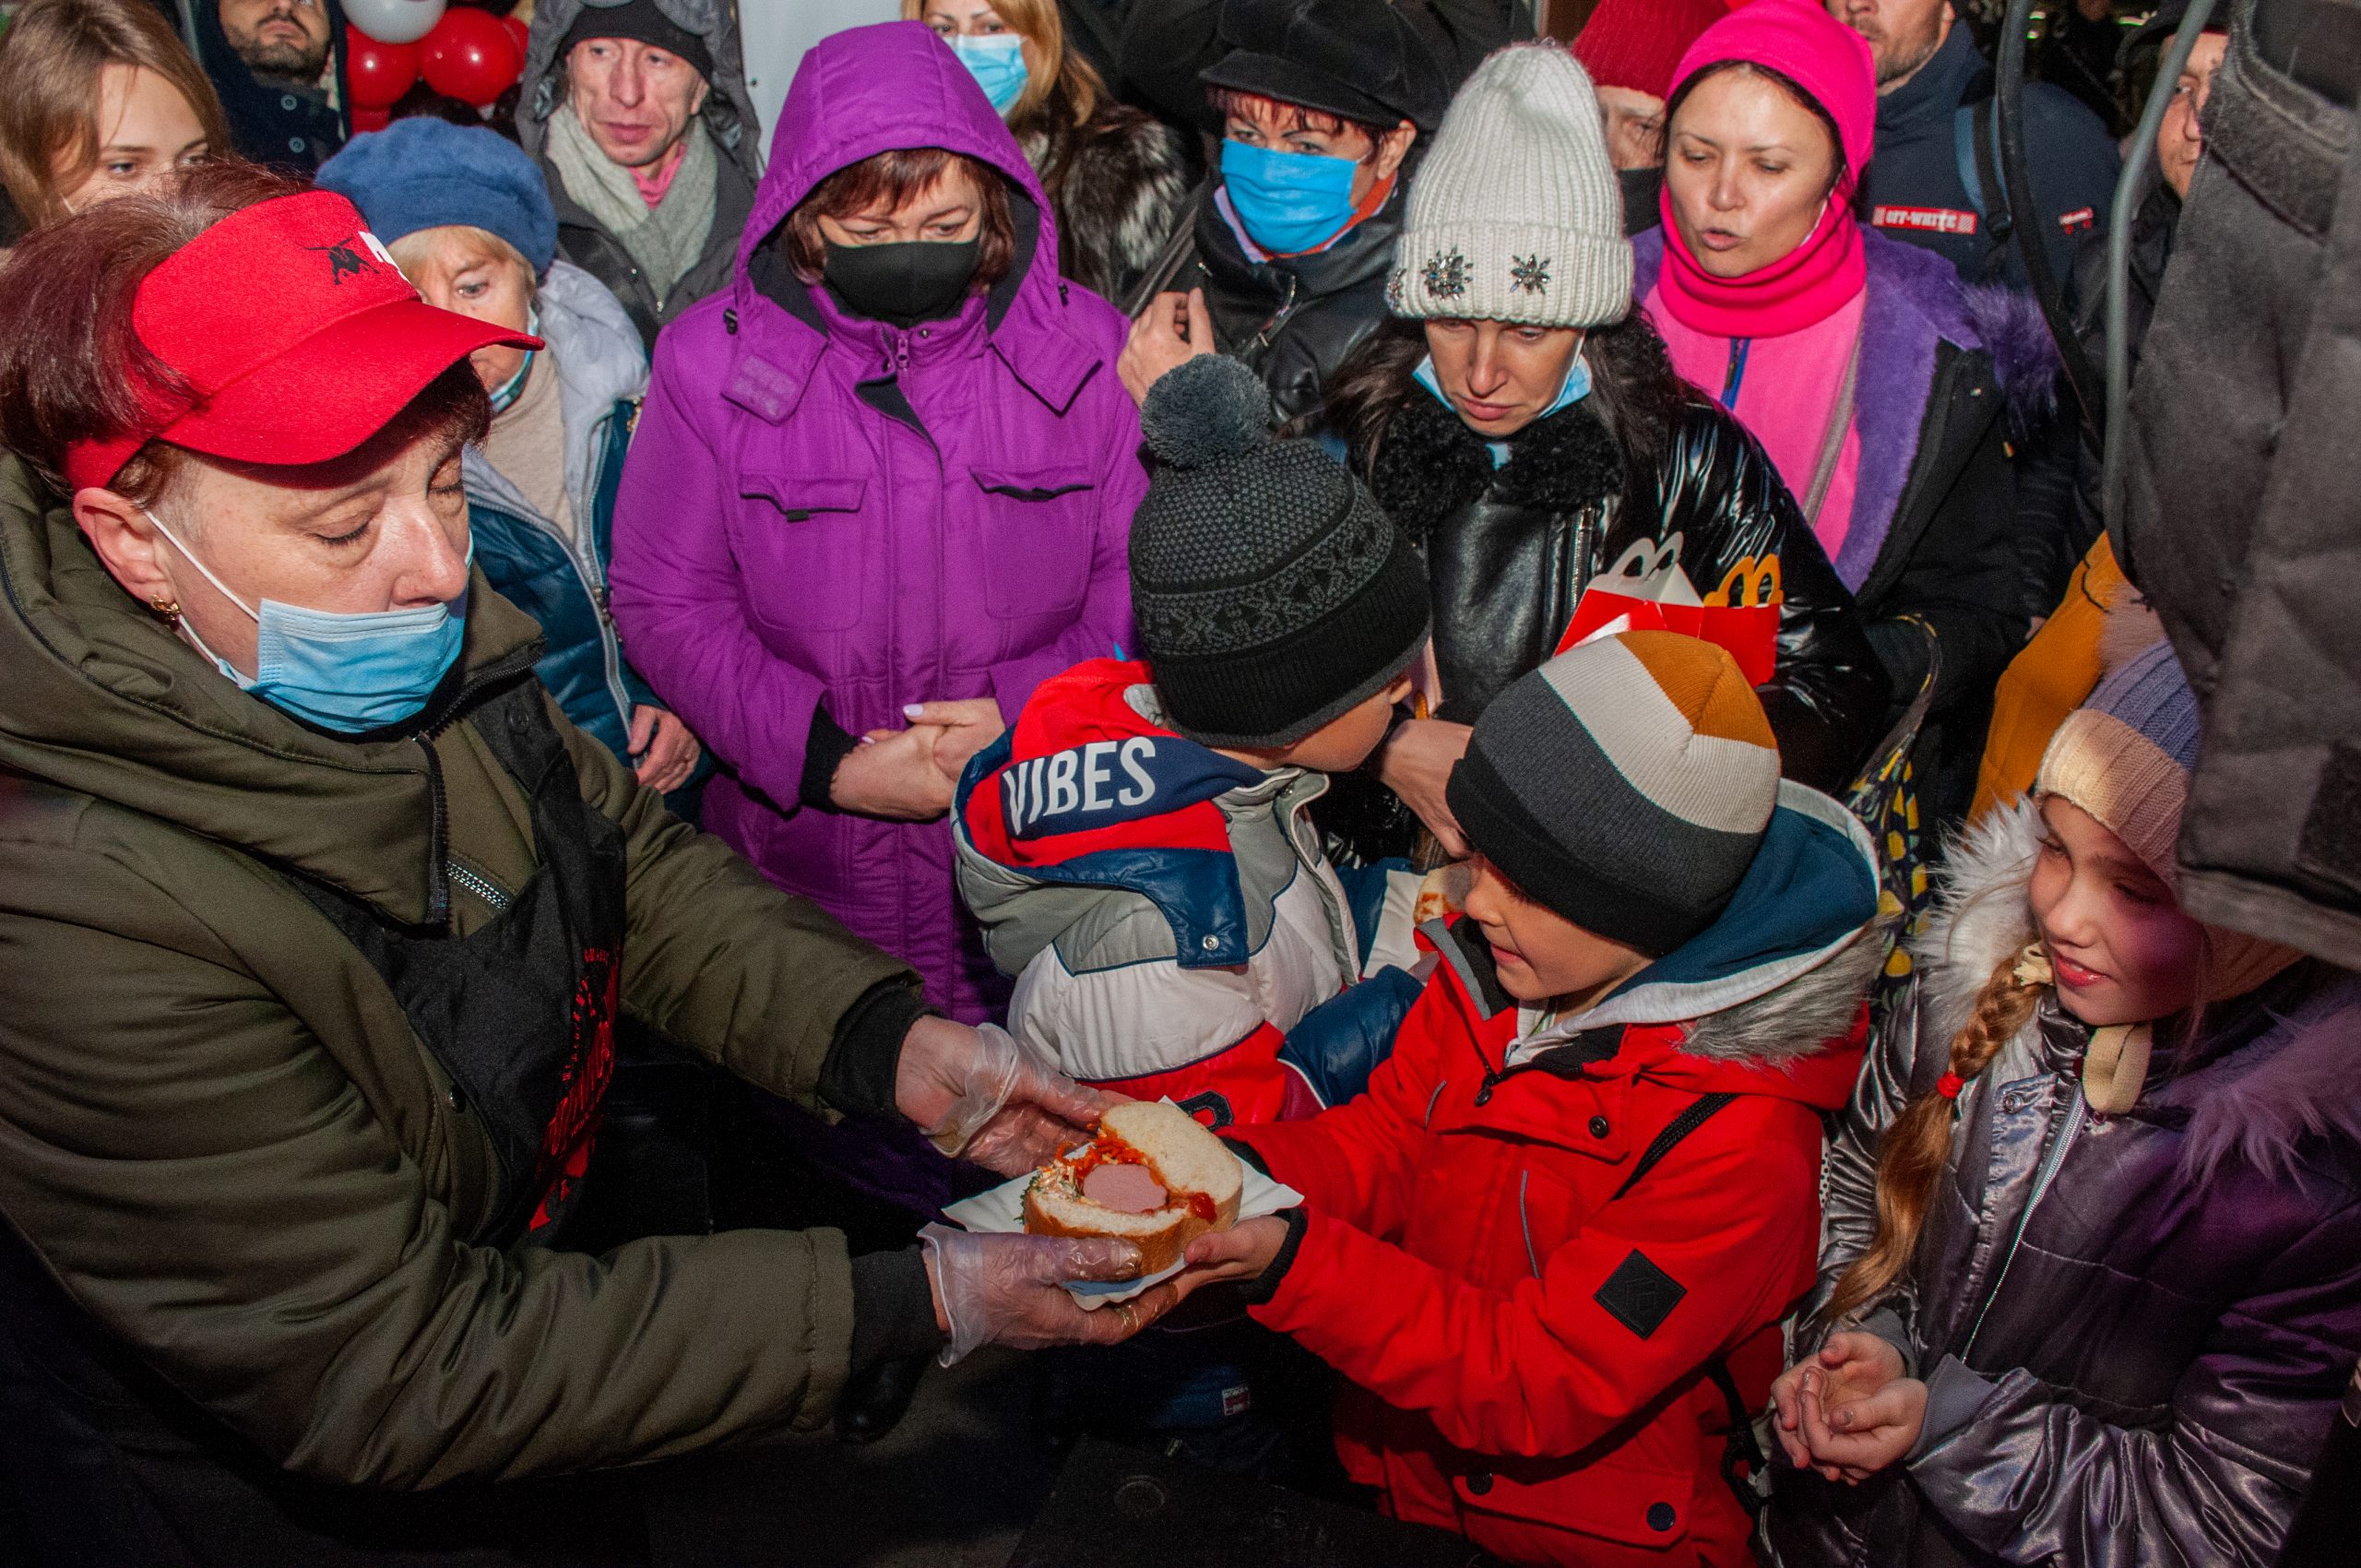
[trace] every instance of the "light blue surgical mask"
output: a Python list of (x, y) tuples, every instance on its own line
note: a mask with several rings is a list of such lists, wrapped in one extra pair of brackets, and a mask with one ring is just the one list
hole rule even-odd
[(1024, 91), (1030, 75), (1022, 52), (1022, 40), (1014, 33), (947, 37), (946, 41), (981, 87), (995, 112), (1004, 115)]
[[(309, 610), (265, 599), (257, 611), (231, 590), (150, 511), (148, 518), (221, 594), (257, 623), (256, 674), (247, 678), (208, 647), (185, 621), (182, 626), (196, 647), (239, 687), (298, 719), (334, 731), (355, 734), (399, 723), (421, 712), (462, 650), (468, 597), (410, 610), (353, 613)], [(467, 562), (472, 564), (472, 536)]]
[(1229, 201), (1249, 236), (1266, 252), (1280, 255), (1305, 254), (1335, 237), (1350, 222), (1355, 209), (1351, 190), (1358, 164), (1350, 159), (1278, 150), (1225, 139), (1220, 165)]
[[(1537, 423), (1585, 398), (1592, 390), (1592, 375), (1579, 348), (1571, 362), (1559, 396), (1533, 422)], [(1430, 354), (1422, 357), (1413, 373), (1413, 378), (1446, 408), (1457, 412), (1440, 386)], [(1495, 469), (1504, 466), (1510, 454), (1509, 442), (1486, 442)]]

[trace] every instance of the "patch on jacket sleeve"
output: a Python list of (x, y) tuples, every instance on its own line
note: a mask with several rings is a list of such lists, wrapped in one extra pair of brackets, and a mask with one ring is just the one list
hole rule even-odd
[(1635, 1248), (1599, 1288), (1593, 1299), (1612, 1316), (1643, 1340), (1651, 1336), (1687, 1293), (1687, 1289)]

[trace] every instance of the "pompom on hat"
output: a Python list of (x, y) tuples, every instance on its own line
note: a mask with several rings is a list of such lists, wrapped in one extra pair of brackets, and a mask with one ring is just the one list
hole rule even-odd
[(1202, 354), (1157, 380), (1142, 410), (1142, 430), (1158, 465), (1131, 528), (1130, 572), (1139, 645), (1174, 729), (1204, 744), (1274, 749), (1301, 739), (1381, 691), (1408, 665), (1427, 637), (1430, 616), (1424, 569), (1407, 540), (1358, 480), (1311, 441), (1274, 438), (1269, 392), (1251, 369), (1225, 356)]
[(1582, 65), (1560, 45), (1547, 42), (1509, 46), (1489, 56), (1463, 85), (1412, 184), (1388, 292), (1393, 312), (1405, 317), (1488, 319), (1543, 327), (1588, 328), (1620, 322), (1631, 307), (1632, 250), (1624, 234), (1620, 187), (1608, 154), (1596, 95)]

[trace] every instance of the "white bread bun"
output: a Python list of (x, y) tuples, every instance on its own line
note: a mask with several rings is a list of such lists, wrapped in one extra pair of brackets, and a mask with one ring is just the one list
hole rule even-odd
[[(1062, 1236), (1112, 1236), (1133, 1241), (1142, 1249), (1142, 1275), (1155, 1274), (1179, 1262), (1188, 1241), (1207, 1231), (1228, 1229), (1237, 1221), (1242, 1188), (1243, 1170), (1236, 1154), (1188, 1113), (1167, 1101), (1130, 1101), (1107, 1111), (1093, 1143), (1050, 1162), (1027, 1185), (1024, 1206), (1025, 1229), (1028, 1233)], [(1083, 1191), (1094, 1172), (1111, 1164), (1141, 1167), (1162, 1191), (1164, 1202), (1138, 1213), (1096, 1202)], [(1119, 1182), (1128, 1195), (1147, 1191), (1136, 1176)]]

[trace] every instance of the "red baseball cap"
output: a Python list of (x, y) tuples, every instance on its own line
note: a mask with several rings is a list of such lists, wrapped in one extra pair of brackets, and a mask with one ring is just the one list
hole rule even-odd
[(350, 453), (377, 433), (438, 374), (484, 346), (540, 348), (535, 337), (428, 305), (402, 274), (350, 202), (332, 192), (314, 190), (266, 201), (224, 217), (153, 269), (137, 287), (132, 326), (140, 341), (186, 383), (189, 397), (151, 386), (142, 423), (110, 439), (72, 443), (65, 455), (66, 478), (74, 488), (105, 486), (148, 441), (159, 438), (206, 455), (265, 465), (314, 464)]

